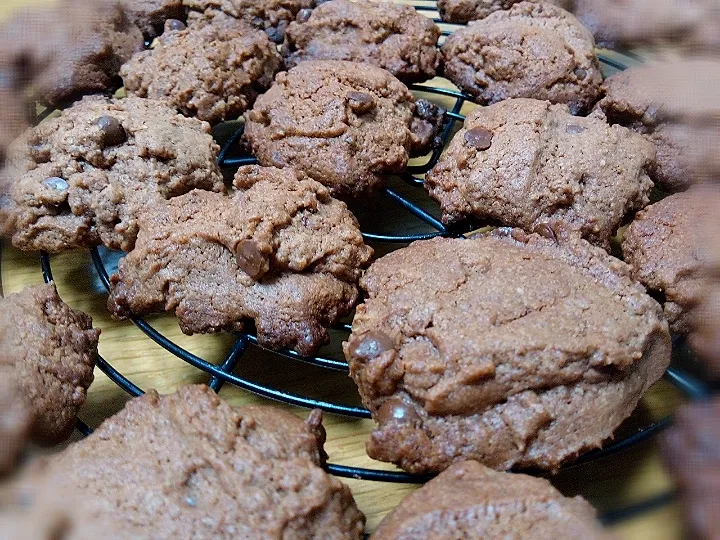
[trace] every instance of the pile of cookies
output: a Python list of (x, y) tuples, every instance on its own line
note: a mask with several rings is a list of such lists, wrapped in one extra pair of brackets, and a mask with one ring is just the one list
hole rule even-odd
[[(168, 312), (187, 334), (255, 329), (260, 345), (312, 355), (329, 340), (328, 329), (352, 313), (352, 333), (343, 345), (352, 378), (377, 425), (366, 447), (369, 455), (413, 473), (440, 473), (387, 517), (372, 538), (605, 537), (588, 502), (564, 497), (546, 481), (504, 471), (527, 468), (554, 471), (608, 440), (670, 364), (672, 335), (687, 336), (710, 378), (720, 378), (720, 224), (715, 211), (720, 203), (720, 105), (714, 92), (720, 82), (720, 16), (710, 0), (695, 0), (694, 9), (636, 30), (632, 23), (643, 8), (634, 2), (439, 0), (443, 21), (466, 23), (441, 43), (440, 27), (412, 6), (357, 0), (59, 0), (52, 8), (23, 10), (0, 30), (0, 232), (18, 250), (55, 253), (100, 246), (125, 252), (110, 280), (109, 311), (118, 319)], [(6, 526), (18, 536), (193, 538), (362, 538), (364, 521), (348, 487), (326, 473), (322, 414), (314, 410), (305, 421), (271, 407), (232, 408), (205, 386), (188, 386), (167, 397), (153, 393), (134, 399), (87, 438), (50, 457), (30, 464), (7, 489)], [(0, 299), (1, 436), (0, 471), (11, 472), (28, 441), (51, 446), (68, 438), (93, 378), (99, 335), (89, 316), (67, 306), (49, 284)], [(423, 181), (450, 232), (458, 223), (493, 227), (483, 233), (417, 242), (375, 260), (347, 203), (372, 206), (392, 175), (404, 172), (410, 160), (439, 149), (447, 115), (439, 105), (415, 97), (407, 85), (426, 81), (442, 75), (477, 104)], [(603, 80), (595, 43), (629, 46), (680, 36), (685, 49), (700, 55), (634, 67)], [(240, 118), (243, 146), (259, 161), (230, 173), (220, 169), (214, 127)], [(39, 104), (58, 111), (32, 128), (24, 111)], [(669, 436), (669, 455), (677, 455), (685, 439)]]

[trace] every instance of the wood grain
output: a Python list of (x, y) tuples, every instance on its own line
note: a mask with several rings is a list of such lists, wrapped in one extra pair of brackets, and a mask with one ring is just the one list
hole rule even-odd
[[(62, 298), (72, 306), (92, 314), (96, 325), (101, 328), (100, 353), (117, 369), (143, 389), (155, 388), (164, 393), (172, 391), (182, 384), (208, 382), (208, 376), (178, 359), (154, 343), (130, 323), (113, 321), (105, 308), (106, 295), (92, 269), (90, 258), (86, 252), (74, 252), (52, 257), (52, 264), (55, 280)], [(567, 495), (582, 494), (602, 512), (628, 505), (669, 489), (670, 482), (662, 467), (655, 442), (651, 441), (624, 453), (603, 461), (563, 471), (551, 480)], [(279, 359), (263, 350), (252, 348), (242, 358), (235, 372), (252, 380), (265, 382), (286, 390), (350, 404), (360, 404), (355, 387), (345, 374), (327, 372), (288, 360)], [(328, 437), (327, 450), (333, 463), (388, 469), (393, 467), (372, 460), (365, 455), (364, 447), (372, 422), (325, 415)], [(619, 538), (668, 540), (681, 538), (682, 522), (678, 506), (673, 504), (613, 527)], [(368, 531), (373, 531), (383, 516), (416, 487), (412, 486), (350, 480), (350, 484), (359, 506), (368, 518)], [(233, 342), (232, 336), (224, 335), (187, 337), (179, 331), (176, 321), (170, 317), (152, 318), (153, 326), (181, 346), (210, 361), (220, 362)], [(3, 244), (0, 275), (6, 292), (16, 292), (28, 285), (42, 282), (38, 255), (22, 253)], [(96, 380), (89, 392), (89, 399), (80, 417), (91, 426), (97, 426), (103, 419), (119, 410), (128, 399), (127, 395), (97, 369)], [(681, 398), (670, 385), (660, 382), (646, 397), (630, 425), (660, 417), (673, 409)], [(403, 221), (407, 218), (395, 208), (378, 203), (377, 208), (363, 211), (363, 220), (370, 223)], [(263, 402), (260, 398), (226, 384), (220, 394), (232, 404)], [(46, 4), (50, 0), (1, 0), (0, 18), (5, 17), (14, 8), (31, 4)], [(306, 411), (290, 408), (303, 417)]]

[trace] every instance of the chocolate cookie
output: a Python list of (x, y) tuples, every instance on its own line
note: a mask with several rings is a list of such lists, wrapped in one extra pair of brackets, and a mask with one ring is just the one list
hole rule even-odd
[(0, 66), (5, 69), (9, 68), (29, 86), (33, 99), (52, 107), (62, 107), (84, 95), (114, 90), (120, 86), (117, 76), (121, 67), (134, 53), (144, 49), (144, 40), (140, 29), (131, 22), (119, 2), (112, 0), (60, 0), (50, 8), (26, 8), (21, 10), (0, 29)]
[(133, 57), (120, 71), (128, 92), (143, 97), (168, 100), (182, 112), (213, 124), (235, 119), (253, 103), (258, 94), (264, 92), (270, 85), (276, 72), (280, 67), (281, 59), (274, 45), (270, 43), (265, 33), (253, 28), (246, 23), (228, 16), (218, 15), (212, 23), (197, 27), (182, 28), (176, 21), (167, 21), (165, 32), (152, 50), (145, 51)]
[(611, 126), (601, 117), (573, 117), (565, 105), (552, 105), (548, 102), (528, 99), (512, 99), (491, 106), (477, 108), (466, 118), (464, 126), (454, 137), (438, 163), (427, 175), (425, 185), (431, 196), (440, 203), (445, 224), (469, 217), (532, 230), (537, 225), (548, 222), (562, 222), (592, 242), (606, 247), (627, 214), (648, 205), (652, 182), (648, 175), (655, 153), (653, 146), (641, 136), (621, 126)]
[(633, 276), (650, 290), (663, 296), (665, 314), (673, 331), (681, 333), (688, 333), (690, 312), (700, 301), (704, 295), (708, 261), (704, 256), (698, 228), (706, 220), (706, 216), (720, 208), (720, 190), (708, 189), (693, 190), (669, 196), (639, 212), (625, 234), (622, 247), (624, 260), (631, 266)]
[(144, 35), (149, 38), (153, 38), (161, 34), (167, 20), (171, 20), (172, 24), (177, 25), (177, 21), (181, 22), (185, 17), (185, 10), (182, 0), (120, 0), (125, 11), (132, 22), (141, 29)]
[(219, 539), (304, 538), (361, 539), (364, 521), (348, 488), (319, 467), (323, 441), (317, 435), (321, 427), (321, 414), (317, 410), (306, 422), (278, 409), (232, 408), (206, 387), (198, 385), (180, 388), (177, 393), (161, 397), (154, 392), (129, 402), (122, 411), (106, 421), (90, 436), (47, 460), (42, 473), (44, 486), (57, 485), (80, 491), (87, 496), (84, 510), (97, 518), (112, 518), (141, 530), (145, 538), (215, 538)]
[(287, 66), (291, 67), (304, 60), (344, 60), (369, 63), (388, 70), (400, 80), (407, 83), (421, 82), (434, 77), (440, 61), (440, 55), (437, 45), (441, 30), (431, 19), (416, 11), (412, 6), (381, 2), (338, 0), (332, 0), (321, 5), (311, 12), (300, 12), (297, 20), (288, 26), (283, 52)]
[(164, 208), (142, 215), (136, 248), (119, 262), (118, 273), (111, 278), (112, 290), (108, 303), (109, 309), (118, 317), (174, 310), (184, 333), (242, 330), (247, 321), (254, 319), (260, 343), (271, 348), (291, 347), (303, 354), (311, 354), (328, 339), (327, 328), (351, 310), (357, 299), (356, 283), (373, 250), (364, 244), (356, 220), (344, 204), (331, 198), (324, 186), (291, 170), (251, 166), (239, 168), (235, 179), (236, 193), (231, 197), (210, 192), (196, 191), (171, 200)]
[(59, 297), (53, 283), (25, 289), (20, 293), (0, 298), (0, 366), (13, 376), (19, 392), (32, 416), (32, 439), (40, 444), (53, 444), (64, 440), (74, 429), (77, 413), (85, 402), (87, 389), (92, 382), (100, 331), (92, 328), (91, 317), (66, 305)]
[(32, 426), (32, 413), (23, 397), (16, 381), (13, 366), (1, 365), (0, 370), (0, 477), (11, 472), (15, 466), (19, 456), (24, 448)]
[(682, 407), (675, 414), (674, 424), (664, 436), (663, 449), (665, 460), (678, 486), (685, 511), (685, 515), (690, 529), (688, 537), (709, 540), (716, 537), (720, 526), (720, 456), (717, 451), (720, 446), (720, 399), (716, 398), (710, 401), (693, 403)]
[(716, 149), (720, 146), (720, 103), (715, 89), (720, 85), (720, 61), (712, 59), (693, 59), (652, 64), (632, 68), (614, 75), (607, 79), (603, 86), (605, 96), (598, 105), (610, 122), (626, 126), (647, 136), (657, 147), (657, 164), (652, 171), (653, 178), (664, 190), (675, 191), (686, 189), (691, 184), (706, 181), (715, 181), (720, 175), (720, 157)]
[(568, 104), (574, 115), (590, 109), (599, 96), (602, 77), (591, 33), (570, 13), (554, 5), (523, 2), (503, 11), (496, 11), (484, 19), (457, 30), (443, 43), (442, 52), (445, 61), (444, 72), (446, 77), (481, 104), (492, 104), (506, 99), (524, 97)]
[(634, 409), (644, 392), (662, 375), (670, 360), (670, 336), (660, 307), (631, 277), (627, 265), (566, 231), (544, 227), (531, 236), (517, 229), (504, 229), (470, 239), (436, 239), (413, 244), (375, 261), (360, 282), (368, 297), (355, 314), (351, 336), (343, 348), (363, 401), (378, 424), (366, 448), (374, 459), (392, 462), (413, 473), (440, 471), (459, 460), (474, 459), (501, 471), (517, 466), (555, 470), (588, 449), (599, 447)]
[(202, 19), (212, 19), (219, 11), (237, 19), (241, 19), (266, 32), (271, 41), (278, 44), (283, 42), (285, 31), (289, 23), (295, 20), (301, 11), (311, 9), (315, 4), (315, 0), (183, 0), (184, 5), (190, 10), (188, 17), (190, 21), (198, 21)]
[[(438, 0), (437, 4), (438, 10), (443, 21), (460, 24), (465, 24), (471, 21), (482, 19), (497, 11), (510, 9), (514, 5), (524, 0)], [(526, 0), (531, 2), (553, 4), (568, 10), (572, 8), (574, 0)]]
[(421, 100), (417, 102), (406, 86), (385, 70), (369, 64), (340, 61), (306, 61), (286, 72), (279, 73), (273, 86), (257, 100), (252, 110), (245, 114), (246, 126), (244, 135), (261, 164), (278, 167), (292, 167), (329, 187), (334, 197), (349, 198), (373, 192), (384, 186), (387, 174), (403, 172), (411, 154), (423, 154), (434, 141), (443, 120), (444, 113), (436, 106)]
[(210, 125), (198, 120), (183, 117), (163, 102), (134, 97), (118, 100), (99, 97), (85, 97), (59, 117), (44, 122), (24, 134), (13, 146), (6, 175), (13, 181), (14, 217), (13, 245), (23, 250), (44, 250), (52, 252), (102, 244), (112, 249), (131, 249), (138, 230), (137, 216), (167, 199), (197, 188), (220, 191), (224, 189), (221, 174), (215, 162), (219, 148), (210, 135)]
[(453, 465), (421, 488), (408, 496), (381, 523), (369, 540), (448, 540), (489, 538), (551, 540), (559, 538), (578, 538), (599, 540), (606, 537), (595, 518), (595, 511), (582, 497), (566, 498), (545, 479), (519, 474), (496, 472), (475, 461), (465, 461)]

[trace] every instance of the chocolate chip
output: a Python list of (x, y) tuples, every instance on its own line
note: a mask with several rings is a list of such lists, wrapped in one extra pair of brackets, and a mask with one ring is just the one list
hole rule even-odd
[(571, 134), (577, 134), (581, 133), (585, 131), (584, 127), (577, 124), (567, 124), (566, 127), (566, 133)]
[(348, 93), (349, 105), (352, 110), (359, 113), (365, 113), (371, 110), (375, 107), (375, 100), (373, 96), (369, 94), (361, 92), (352, 91)]
[(118, 120), (111, 116), (101, 116), (96, 122), (98, 126), (103, 132), (103, 142), (105, 146), (115, 146), (124, 143), (127, 139), (127, 135), (124, 128)]
[(411, 423), (415, 424), (421, 421), (420, 417), (412, 406), (397, 398), (390, 398), (383, 403), (376, 414), (376, 419), (379, 425), (383, 425), (393, 421), (405, 423)]
[(476, 127), (467, 131), (464, 136), (466, 143), (470, 146), (479, 150), (486, 150), (490, 148), (492, 144), (493, 133), (485, 128), (483, 127)]
[(370, 360), (382, 354), (387, 351), (393, 350), (395, 346), (394, 340), (384, 332), (375, 330), (367, 333), (357, 342), (351, 346), (350, 355), (359, 359)]
[(303, 23), (307, 21), (310, 17), (312, 13), (311, 9), (304, 8), (306, 9), (301, 9), (298, 13), (296, 17), (296, 21), (300, 23)]
[(557, 242), (557, 237), (555, 232), (552, 228), (548, 223), (540, 223), (534, 227), (533, 232), (539, 235)]
[(186, 29), (188, 27), (181, 20), (175, 19), (167, 19), (165, 25), (166, 23), (166, 29), (172, 31), (181, 31)]
[(59, 177), (50, 177), (43, 180), (42, 184), (47, 187), (59, 191), (64, 191), (68, 189), (69, 185), (66, 180)]
[(239, 268), (244, 272), (254, 279), (263, 275), (266, 270), (266, 262), (265, 258), (254, 241), (247, 239), (239, 241), (235, 249), (236, 260)]
[(573, 69), (573, 72), (579, 80), (582, 80), (586, 78), (587, 74), (588, 73), (586, 69), (580, 67)]

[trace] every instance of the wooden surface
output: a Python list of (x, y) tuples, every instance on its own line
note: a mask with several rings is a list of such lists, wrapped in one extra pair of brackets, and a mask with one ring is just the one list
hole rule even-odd
[[(118, 370), (143, 389), (155, 388), (163, 393), (172, 391), (182, 384), (208, 382), (208, 376), (178, 359), (150, 340), (131, 324), (113, 321), (105, 308), (106, 295), (94, 274), (88, 252), (75, 252), (52, 257), (52, 268), (61, 297), (72, 306), (92, 314), (97, 327), (101, 328), (100, 354)], [(551, 480), (567, 495), (582, 494), (602, 512), (625, 506), (668, 490), (671, 486), (660, 461), (653, 441), (603, 461), (563, 471)], [(294, 392), (354, 405), (359, 403), (356, 389), (346, 374), (325, 371), (274, 356), (253, 347), (243, 357), (235, 371), (242, 376)], [(326, 415), (325, 422), (328, 433), (327, 449), (332, 463), (387, 469), (394, 467), (368, 459), (363, 447), (372, 426), (371, 422)], [(682, 522), (678, 505), (673, 504), (612, 527), (620, 538), (668, 540), (681, 538)], [(383, 516), (416, 487), (365, 481), (348, 480), (358, 504), (368, 519), (367, 531), (373, 531)], [(184, 337), (172, 317), (157, 317), (150, 320), (156, 328), (181, 346), (210, 361), (220, 362), (234, 340), (228, 335)], [(88, 401), (80, 416), (92, 428), (121, 408), (129, 397), (97, 369), (96, 379), (89, 392)], [(36, 254), (25, 254), (4, 245), (2, 249), (2, 282), (6, 293), (20, 291), (24, 286), (43, 282), (38, 258)], [(668, 383), (660, 382), (646, 397), (631, 423), (660, 417), (673, 410), (681, 397)], [(384, 216), (389, 222), (407, 219), (394, 207), (385, 208), (365, 210), (364, 222), (372, 224), (372, 230), (378, 230), (373, 214)], [(226, 384), (219, 394), (233, 404), (255, 403), (263, 400)], [(17, 6), (47, 3), (51, 0), (0, 0), (0, 19)], [(299, 416), (306, 416), (306, 411), (293, 409)], [(337, 355), (337, 348), (327, 353)]]

